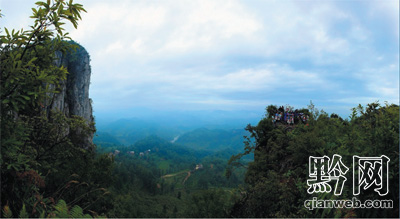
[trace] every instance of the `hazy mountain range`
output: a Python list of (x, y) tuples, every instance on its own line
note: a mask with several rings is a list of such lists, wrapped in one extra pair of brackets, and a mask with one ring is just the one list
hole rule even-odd
[(96, 121), (97, 132), (93, 141), (97, 144), (126, 145), (131, 145), (138, 141), (150, 136), (154, 135), (171, 142), (193, 149), (216, 151), (227, 149), (237, 151), (243, 149), (243, 136), (248, 134), (244, 129), (248, 123), (255, 125), (262, 117), (261, 113), (241, 111), (195, 111), (186, 112), (160, 112), (146, 115), (145, 111), (138, 114), (141, 118), (126, 118), (113, 120), (109, 117), (101, 116), (102, 120)]

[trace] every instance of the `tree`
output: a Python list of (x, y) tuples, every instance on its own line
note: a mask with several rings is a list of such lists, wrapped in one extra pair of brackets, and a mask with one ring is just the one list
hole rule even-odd
[[(88, 162), (94, 158), (90, 153), (77, 146), (85, 135), (94, 131), (81, 117), (67, 117), (62, 113), (50, 111), (46, 108), (51, 102), (51, 97), (60, 89), (60, 83), (66, 79), (68, 72), (63, 66), (55, 65), (59, 53), (72, 53), (77, 46), (66, 41), (70, 39), (63, 28), (66, 21), (71, 22), (76, 29), (78, 22), (81, 18), (80, 13), (85, 11), (81, 4), (73, 4), (73, 1), (56, 0), (47, 2), (36, 2), (37, 8), (32, 8), (34, 23), (29, 30), (9, 30), (5, 28), (1, 32), (6, 34), (0, 36), (0, 75), (1, 139), (1, 167), (2, 189), (1, 206), (8, 209), (12, 212), (18, 212), (24, 205), (31, 216), (37, 216), (52, 203), (55, 204), (53, 199), (60, 199), (66, 193), (60, 193), (67, 186), (72, 186), (71, 181), (67, 184), (70, 175), (75, 172), (84, 173), (84, 168), (72, 169), (72, 160)], [(63, 184), (55, 184), (58, 178), (64, 179)], [(45, 198), (43, 194), (53, 195)], [(92, 159), (83, 159), (88, 157)]]
[(220, 189), (218, 190), (202, 190), (192, 194), (191, 198), (188, 204), (189, 208), (188, 208), (186, 213), (187, 217), (214, 218), (220, 218), (227, 217), (228, 208), (229, 209), (232, 207), (228, 200), (230, 199), (227, 193)]
[(47, 2), (37, 2), (38, 9), (32, 8), (33, 13), (34, 25), (31, 26), (31, 30), (25, 31), (22, 29), (18, 31), (13, 30), (10, 32), (6, 27), (4, 30), (6, 34), (0, 36), (1, 43), (0, 52), (1, 66), (0, 70), (1, 74), (1, 88), (0, 97), (3, 117), (9, 115), (13, 112), (19, 114), (26, 114), (31, 115), (32, 110), (36, 114), (40, 111), (40, 107), (47, 103), (45, 100), (49, 93), (55, 93), (60, 81), (66, 80), (67, 71), (63, 66), (57, 67), (54, 63), (56, 59), (56, 51), (65, 52), (71, 49), (72, 45), (64, 40), (69, 40), (68, 33), (64, 33), (64, 25), (63, 21), (67, 20), (77, 27), (77, 21), (81, 18), (80, 13), (84, 10), (81, 4), (73, 4), (72, 0), (67, 3), (62, 0), (57, 0), (52, 3), (48, 0)]
[[(398, 165), (399, 161), (398, 150), (399, 141), (398, 134), (399, 106), (386, 104), (382, 106), (378, 103), (372, 103), (364, 107), (360, 105), (353, 109), (351, 120), (345, 120), (334, 114), (330, 118), (325, 112), (317, 110), (312, 103), (309, 107), (310, 117), (310, 126), (299, 124), (294, 130), (287, 132), (281, 127), (272, 127), (272, 118), (264, 118), (255, 126), (247, 126), (253, 140), (249, 138), (245, 144), (245, 152), (232, 157), (230, 163), (232, 169), (240, 164), (240, 158), (247, 153), (254, 153), (254, 161), (248, 165), (245, 180), (246, 184), (241, 191), (242, 196), (235, 204), (231, 212), (231, 216), (236, 217), (366, 217), (397, 217), (399, 213), (399, 169)], [(393, 200), (393, 209), (376, 208), (364, 209), (322, 209), (310, 211), (304, 208), (304, 201), (314, 197), (307, 193), (308, 166), (309, 156), (321, 157), (325, 155), (331, 158), (333, 154), (341, 155), (345, 164), (352, 170), (352, 157), (355, 155), (367, 157), (385, 155), (390, 158), (389, 175), (390, 194), (384, 198)], [(361, 200), (378, 200), (382, 198), (372, 189), (364, 191), (357, 197)], [(344, 187), (341, 199), (349, 199), (353, 197), (351, 184)], [(335, 199), (336, 197), (327, 193), (318, 193), (318, 199)], [(254, 142), (254, 147), (250, 147), (251, 143)], [(268, 106), (266, 110), (274, 108)]]

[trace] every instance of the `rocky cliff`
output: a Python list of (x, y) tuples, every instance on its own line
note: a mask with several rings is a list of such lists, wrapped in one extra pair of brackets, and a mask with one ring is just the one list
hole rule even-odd
[[(76, 51), (73, 51), (67, 54), (63, 54), (60, 52), (56, 54), (57, 58), (56, 65), (59, 66), (63, 65), (68, 71), (67, 80), (61, 82), (60, 92), (56, 94), (53, 94), (51, 103), (49, 107), (52, 110), (59, 110), (69, 117), (74, 115), (82, 117), (86, 120), (88, 125), (94, 126), (94, 118), (92, 114), (93, 110), (92, 109), (91, 99), (89, 97), (89, 91), (91, 72), (90, 61), (90, 57), (87, 51), (83, 47), (79, 45)], [(87, 146), (92, 145), (93, 143), (93, 132), (86, 140)]]

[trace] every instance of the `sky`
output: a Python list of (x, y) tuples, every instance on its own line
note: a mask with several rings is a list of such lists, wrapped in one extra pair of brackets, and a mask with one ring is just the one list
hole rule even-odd
[[(142, 0), (133, 1), (121, 0), (89, 0), (79, 1), (87, 11), (75, 30), (70, 24), (67, 28), (72, 38), (86, 48), (90, 54), (92, 74), (90, 96), (93, 100), (95, 115), (134, 116), (135, 112), (144, 111), (246, 111), (263, 112), (267, 105), (291, 105), (297, 108), (305, 108), (312, 101), (318, 109), (322, 109), (329, 113), (336, 113), (345, 117), (351, 114), (350, 108), (376, 101), (399, 104), (399, 0), (361, 1), (311, 1), (235, 0), (229, 1), (185, 0), (162, 1)], [(33, 2), (25, 0), (1, 0), (0, 7), (4, 16), (0, 21), (1, 27), (20, 29), (32, 23), (30, 17)]]

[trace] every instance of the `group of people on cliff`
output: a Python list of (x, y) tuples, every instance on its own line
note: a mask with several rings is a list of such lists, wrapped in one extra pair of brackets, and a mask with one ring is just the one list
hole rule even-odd
[(293, 107), (289, 106), (286, 106), (286, 109), (284, 106), (280, 106), (278, 110), (275, 114), (276, 115), (272, 115), (272, 119), (275, 126), (277, 122), (278, 122), (289, 125), (293, 125), (298, 123), (298, 121), (300, 121), (305, 124), (308, 125), (309, 116), (301, 112), (298, 112), (298, 110), (293, 110)]

